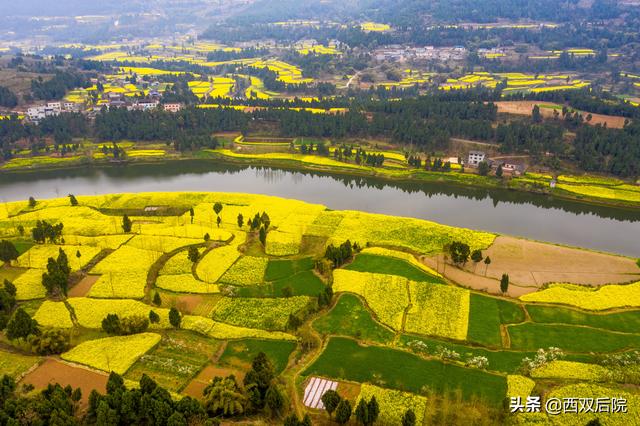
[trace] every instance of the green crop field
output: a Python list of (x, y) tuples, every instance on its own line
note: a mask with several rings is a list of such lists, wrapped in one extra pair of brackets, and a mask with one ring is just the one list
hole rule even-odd
[(440, 278), (432, 276), (403, 260), (387, 257), (363, 253), (356, 256), (355, 260), (344, 269), (356, 271), (394, 275), (401, 276), (414, 281), (418, 281), (434, 283), (440, 283), (444, 282)]
[(537, 305), (527, 305), (527, 310), (532, 320), (537, 323), (550, 323), (563, 324), (582, 325), (590, 327), (629, 333), (640, 333), (640, 311), (634, 311), (603, 314), (592, 314), (572, 309), (557, 307), (552, 307)]
[(282, 372), (287, 365), (289, 357), (297, 345), (293, 342), (285, 342), (271, 341), (252, 339), (243, 339), (245, 340), (233, 341), (228, 344), (219, 361), (224, 364), (228, 364), (234, 366), (240, 364), (248, 366), (258, 353), (262, 352), (266, 354), (274, 366), (274, 370), (278, 373)]
[(388, 343), (392, 341), (394, 336), (393, 332), (376, 321), (371, 317), (371, 313), (364, 307), (362, 302), (357, 296), (349, 294), (343, 294), (329, 313), (315, 321), (313, 326), (319, 333), (327, 335), (339, 335), (352, 337), (365, 341), (371, 341), (381, 343)]
[(439, 393), (460, 391), (465, 400), (476, 397), (496, 406), (501, 403), (506, 393), (506, 377), (492, 374), (477, 370), (472, 370), (434, 360), (425, 360), (403, 351), (373, 346), (361, 346), (354, 340), (342, 338), (332, 338), (322, 355), (305, 371), (306, 375), (316, 374), (320, 376), (364, 382), (382, 381), (387, 386), (395, 389), (418, 393), (425, 387)]
[(625, 349), (638, 348), (640, 344), (640, 335), (619, 333), (579, 326), (565, 325), (551, 325), (543, 324), (526, 323), (517, 325), (509, 326), (508, 330), (512, 349), (529, 350), (535, 350), (539, 348), (558, 347), (570, 352), (588, 353), (593, 352), (611, 352)]

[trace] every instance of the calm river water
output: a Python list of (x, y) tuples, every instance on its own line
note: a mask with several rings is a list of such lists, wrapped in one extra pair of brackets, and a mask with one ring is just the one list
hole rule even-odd
[(632, 256), (640, 258), (640, 211), (587, 205), (539, 195), (505, 190), (491, 190), (460, 187), (438, 183), (400, 183), (371, 178), (357, 178), (318, 173), (289, 171), (279, 169), (218, 164), (206, 161), (181, 161), (168, 163), (0, 174), (0, 201), (24, 200), (30, 196), (45, 198), (65, 196), (69, 193), (84, 195), (125, 192), (180, 191), (209, 191), (257, 193), (297, 199), (325, 205), (332, 209), (349, 209), (431, 220), (450, 225), (488, 231)]

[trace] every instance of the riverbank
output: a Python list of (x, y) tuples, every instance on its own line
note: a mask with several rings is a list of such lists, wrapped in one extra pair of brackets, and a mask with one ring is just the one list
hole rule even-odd
[(131, 164), (158, 164), (194, 160), (203, 160), (236, 165), (280, 168), (293, 171), (311, 171), (345, 176), (382, 179), (391, 182), (414, 182), (441, 183), (461, 187), (510, 190), (593, 205), (626, 209), (640, 209), (640, 186), (630, 184), (614, 178), (604, 178), (589, 176), (560, 176), (552, 188), (552, 176), (533, 173), (528, 173), (521, 177), (508, 177), (500, 178), (456, 171), (442, 172), (398, 166), (398, 160), (390, 161), (387, 167), (373, 167), (338, 161), (332, 158), (318, 156), (286, 153), (243, 154), (226, 149), (204, 149), (194, 153), (184, 154), (175, 154), (153, 150), (135, 150), (134, 155), (118, 160), (109, 160), (103, 156), (89, 156), (75, 155), (67, 157), (54, 157), (44, 156), (18, 160), (0, 167), (0, 174), (21, 173), (30, 173), (36, 171), (57, 170), (66, 168), (120, 166)]

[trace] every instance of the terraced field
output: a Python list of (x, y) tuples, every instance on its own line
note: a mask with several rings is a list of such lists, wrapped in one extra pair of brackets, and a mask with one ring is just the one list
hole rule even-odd
[[(304, 383), (312, 376), (339, 381), (337, 389), (354, 404), (375, 395), (389, 424), (395, 424), (409, 405), (424, 423), (435, 417), (433, 401), (457, 397), (460, 404), (481, 404), (485, 409), (500, 412), (507, 397), (534, 394), (547, 398), (575, 391), (577, 397), (616, 391), (629, 396), (630, 404), (638, 400), (635, 375), (623, 373), (640, 365), (634, 351), (640, 350), (640, 298), (637, 283), (582, 286), (555, 283), (515, 299), (462, 287), (423, 263), (442, 254), (443, 247), (457, 240), (496, 257), (495, 265), (501, 265), (498, 251), (505, 237), (418, 220), (348, 211), (330, 211), (323, 206), (259, 195), (215, 193), (154, 193), (78, 197), (79, 206), (71, 206), (68, 199), (40, 200), (31, 208), (26, 201), (0, 205), (0, 236), (21, 248), (18, 260), (0, 267), (1, 274), (14, 283), (19, 306), (35, 319), (42, 330), (56, 328), (72, 331), (71, 346), (60, 355), (67, 362), (106, 372), (114, 371), (135, 382), (145, 373), (172, 392), (199, 397), (210, 380), (220, 374), (246, 374), (258, 352), (267, 353), (295, 405), (300, 403)], [(83, 298), (54, 293), (44, 288), (42, 276), (61, 250), (68, 256), (74, 284), (84, 281)], [(18, 225), (30, 230), (38, 220), (63, 224), (62, 240), (36, 245), (18, 232)], [(110, 335), (103, 331), (103, 320), (110, 314), (121, 318), (155, 319), (144, 329), (129, 335)], [(20, 378), (42, 358), (9, 352), (0, 348), (0, 365), (4, 373)], [(337, 268), (322, 267), (326, 247), (348, 241), (365, 247)], [(43, 375), (54, 375), (51, 359), (25, 377), (25, 383), (43, 384)], [(535, 242), (540, 258), (568, 255), (554, 247)], [(134, 223), (129, 233), (122, 228), (122, 211), (129, 211)], [(95, 389), (104, 387), (103, 373), (95, 373)], [(152, 206), (171, 206), (165, 215), (158, 215)], [(636, 261), (618, 258), (626, 269)], [(240, 213), (253, 224), (236, 220)], [(321, 418), (321, 411), (311, 410), (313, 418)], [(25, 349), (7, 338), (6, 344)], [(260, 227), (267, 234), (260, 240)]]

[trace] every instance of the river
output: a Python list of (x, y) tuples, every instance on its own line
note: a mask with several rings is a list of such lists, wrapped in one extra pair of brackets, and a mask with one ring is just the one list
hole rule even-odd
[(357, 210), (424, 219), (455, 226), (487, 231), (631, 256), (640, 258), (640, 210), (604, 207), (557, 199), (541, 195), (498, 189), (480, 189), (454, 186), (449, 184), (413, 182), (394, 182), (374, 178), (348, 177), (312, 172), (289, 171), (280, 169), (219, 164), (208, 161), (180, 161), (176, 162), (9, 173), (0, 174), (0, 201), (26, 200), (30, 195), (40, 199), (64, 196), (68, 194), (87, 195), (124, 192), (193, 191), (245, 192), (292, 198), (325, 205), (335, 210)]

